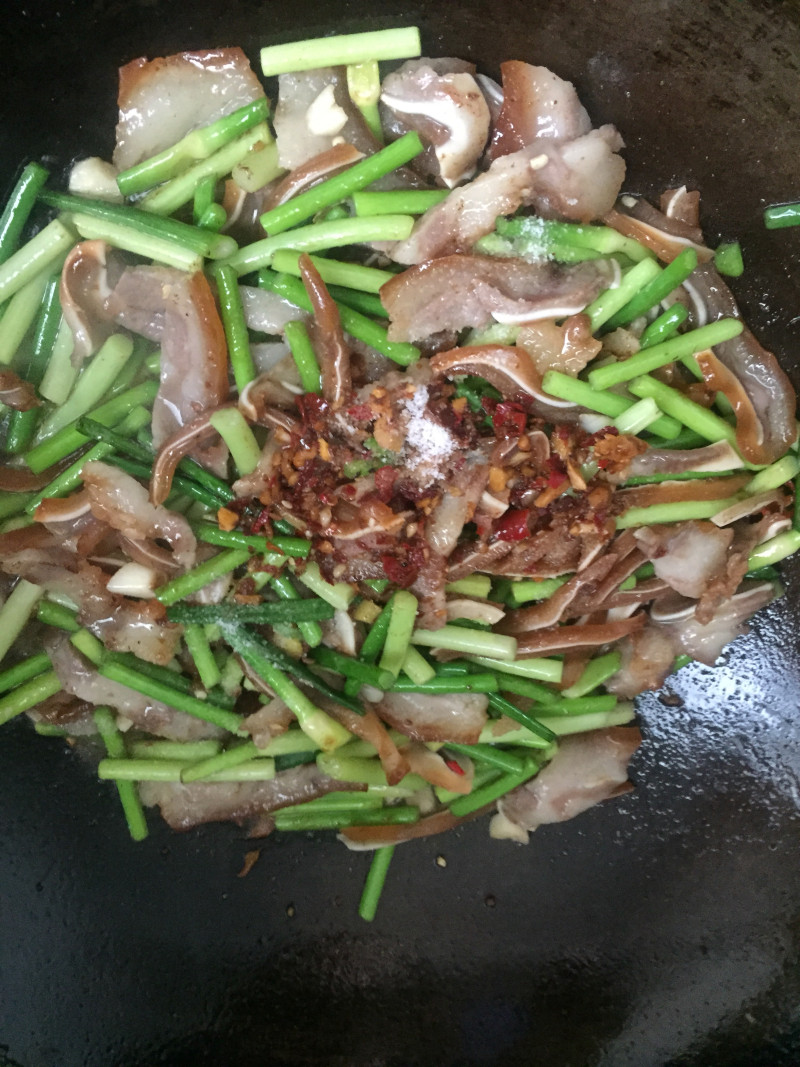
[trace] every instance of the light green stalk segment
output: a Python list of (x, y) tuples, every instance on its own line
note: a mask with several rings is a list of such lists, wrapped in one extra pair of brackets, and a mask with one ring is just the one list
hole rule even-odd
[(373, 218), (346, 218), (312, 224), (276, 234), (244, 247), (229, 258), (229, 265), (241, 276), (271, 265), (276, 252), (283, 249), (291, 249), (300, 252), (312, 252), (359, 243), (378, 241), (393, 241), (406, 239), (413, 229), (414, 219), (410, 216), (386, 215)]
[(40, 394), (46, 399), (57, 405), (63, 404), (73, 387), (79, 371), (73, 364), (71, 358), (74, 346), (74, 340), (71, 328), (66, 321), (62, 318), (47, 367), (39, 389)]
[(213, 654), (204, 627), (199, 624), (187, 624), (184, 628), (184, 639), (188, 650), (193, 660), (203, 685), (207, 690), (220, 683), (221, 673)]
[(46, 226), (35, 236), (0, 265), (0, 304), (6, 301), (41, 273), (50, 270), (75, 242), (75, 233), (60, 220), (55, 219)]
[(297, 369), (304, 392), (309, 393), (321, 394), (322, 390), (320, 370), (313, 344), (306, 326), (304, 322), (298, 320), (286, 322), (284, 329), (284, 335)]
[(377, 141), (382, 145), (384, 140), (378, 105), (381, 88), (380, 74), (377, 59), (371, 58), (347, 66), (347, 87), (351, 99), (361, 113), (368, 127)]
[(117, 177), (117, 184), (123, 196), (129, 197), (169, 180), (194, 163), (207, 158), (234, 138), (257, 123), (265, 121), (268, 115), (268, 103), (264, 97), (243, 106), (203, 128), (191, 131), (177, 142), (163, 151), (120, 173)]
[[(322, 257), (310, 256), (311, 260), (325, 283), (344, 286), (364, 292), (378, 293), (383, 285), (395, 276), (391, 272), (355, 263), (340, 261)], [(276, 271), (300, 277), (301, 273), (298, 262), (301, 252), (285, 249), (275, 253), (272, 264)]]
[(50, 270), (44, 270), (15, 292), (8, 302), (0, 320), (0, 364), (8, 365), (12, 360), (24, 338), (39, 313), (50, 274)]
[[(131, 837), (135, 841), (140, 841), (146, 838), (148, 834), (147, 823), (135, 783), (131, 782), (119, 781), (116, 786)], [(100, 736), (104, 743), (109, 758), (125, 758), (125, 744), (111, 709), (106, 707), (100, 707), (95, 710), (94, 717)]]
[(363, 890), (359, 905), (359, 916), (365, 921), (369, 922), (373, 921), (377, 912), (378, 903), (384, 887), (388, 871), (396, 846), (391, 845), (378, 848), (374, 852)]
[(380, 668), (390, 672), (396, 679), (402, 669), (414, 628), (418, 604), (416, 597), (406, 590), (398, 590), (393, 594), (391, 614), (385, 641), (379, 664)]
[(230, 450), (235, 465), (241, 477), (248, 475), (257, 467), (261, 454), (261, 450), (250, 427), (238, 408), (221, 408), (210, 417), (210, 422), (220, 435)]
[(123, 223), (109, 221), (81, 213), (77, 213), (72, 216), (73, 224), (82, 238), (104, 240), (116, 247), (155, 261), (159, 263), (192, 273), (202, 269), (204, 259), (198, 253), (169, 239), (147, 234)]
[(21, 578), (14, 587), (0, 610), (0, 660), (2, 660), (29, 620), (44, 592), (42, 588)]
[(55, 410), (40, 426), (37, 436), (39, 441), (51, 436), (90, 410), (102, 397), (118, 377), (133, 351), (133, 341), (126, 335), (116, 334), (108, 338), (80, 375), (70, 395), (63, 405)]
[(685, 501), (630, 508), (616, 519), (616, 528), (620, 530), (645, 525), (679, 522), (689, 520), (711, 519), (718, 512), (740, 501), (740, 497), (733, 496), (726, 499), (714, 500)]
[(603, 683), (620, 669), (621, 661), (621, 654), (617, 651), (613, 651), (597, 657), (589, 662), (577, 682), (562, 691), (562, 697), (568, 699), (581, 698)]
[(490, 576), (477, 573), (446, 584), (445, 592), (449, 594), (455, 594), (485, 599), (489, 597), (492, 581)]
[(312, 39), (264, 47), (261, 51), (262, 73), (266, 76), (311, 69), (323, 66), (350, 65), (371, 60), (389, 60), (413, 58), (421, 54), (420, 34), (417, 27), (397, 28)]
[(263, 188), (282, 173), (283, 169), (280, 165), (277, 143), (271, 140), (269, 143), (257, 146), (250, 150), (233, 168), (231, 174), (235, 183), (246, 192), (255, 192)]
[(675, 389), (647, 375), (642, 375), (629, 383), (628, 388), (637, 397), (652, 397), (661, 410), (672, 416), (688, 428), (713, 443), (725, 439), (736, 448), (736, 433), (734, 428), (719, 416), (695, 403)]
[(431, 665), (413, 646), (409, 644), (402, 665), (402, 672), (416, 685), (422, 685), (429, 681), (436, 676), (436, 671)]
[[(546, 371), (542, 381), (543, 390), (551, 395), (575, 403), (604, 415), (613, 420), (632, 407), (635, 401), (611, 392), (596, 390), (587, 382), (556, 371)], [(663, 416), (651, 424), (649, 428), (651, 432), (667, 440), (675, 438), (682, 431), (682, 424), (676, 419)]]
[(428, 190), (410, 189), (406, 190), (372, 191), (366, 190), (354, 193), (352, 197), (353, 204), (357, 217), (392, 214), (421, 215), (446, 198), (450, 191), (446, 189)]
[(248, 549), (230, 549), (214, 556), (155, 590), (156, 597), (164, 604), (168, 606), (192, 594), (211, 582), (234, 570), (249, 561), (251, 553)]
[(156, 740), (140, 740), (131, 742), (127, 749), (132, 758), (151, 759), (179, 760), (187, 763), (207, 759), (219, 753), (221, 749), (220, 741), (209, 739), (188, 742), (160, 739)]
[[(180, 782), (182, 773), (186, 768), (186, 763), (181, 760), (155, 759), (109, 759), (102, 759), (98, 766), (98, 777), (102, 780), (137, 782), (148, 781)], [(204, 780), (211, 782), (263, 781), (275, 778), (275, 764), (273, 759), (260, 758), (241, 765), (227, 768), (217, 772)]]
[(245, 158), (254, 147), (270, 143), (272, 136), (266, 123), (260, 122), (205, 159), (199, 161), (180, 174), (145, 196), (138, 206), (142, 209), (160, 215), (169, 215), (192, 200), (196, 188), (205, 179), (211, 177), (219, 179), (231, 173), (232, 169)]
[(619, 702), (615, 708), (607, 712), (601, 712), (570, 716), (548, 717), (539, 718), (539, 722), (560, 736), (601, 729), (614, 726), (625, 725), (633, 721), (636, 716), (633, 704), (628, 702)]
[(589, 382), (593, 388), (601, 390), (636, 377), (724, 342), (741, 334), (744, 326), (739, 319), (723, 318), (697, 329), (677, 336), (641, 351), (627, 359), (590, 371)]
[(49, 697), (61, 691), (61, 682), (55, 671), (48, 671), (28, 681), (9, 692), (0, 699), (0, 726), (22, 713), (29, 710)]
[(309, 562), (301, 573), (297, 573), (296, 578), (318, 596), (337, 609), (346, 611), (356, 594), (356, 588), (348, 583), (339, 583), (331, 584), (324, 579), (320, 572), (318, 564)]
[(527, 659), (508, 662), (484, 656), (470, 654), (465, 657), (470, 661), (490, 669), (522, 677), (530, 678), (557, 684), (562, 680), (563, 663), (559, 660), (535, 657)]
[(780, 534), (758, 546), (750, 555), (748, 563), (748, 571), (754, 571), (766, 566), (771, 566), (792, 555), (800, 549), (800, 531), (791, 530)]
[(624, 273), (618, 286), (604, 291), (583, 310), (590, 317), (592, 333), (595, 332), (617, 312), (628, 303), (639, 290), (660, 273), (661, 269), (653, 259), (645, 258)]
[(461, 652), (470, 655), (490, 657), (505, 662), (514, 662), (517, 650), (517, 640), (511, 636), (447, 625), (435, 631), (417, 629), (413, 631), (411, 638), (412, 643), (429, 647)]
[(621, 434), (638, 435), (660, 417), (662, 413), (653, 399), (648, 397), (638, 401), (614, 420), (614, 425)]
[(758, 493), (775, 489), (794, 479), (800, 471), (800, 458), (792, 454), (788, 454), (776, 462), (757, 473), (747, 485), (744, 491), (749, 495), (754, 495)]
[(549, 599), (572, 575), (565, 575), (554, 578), (537, 580), (533, 579), (514, 580), (509, 586), (508, 599), (513, 606), (518, 606), (533, 601), (539, 601)]
[(181, 773), (181, 781), (186, 783), (209, 778), (216, 773), (249, 762), (263, 754), (253, 741), (245, 741), (226, 750), (187, 766)]

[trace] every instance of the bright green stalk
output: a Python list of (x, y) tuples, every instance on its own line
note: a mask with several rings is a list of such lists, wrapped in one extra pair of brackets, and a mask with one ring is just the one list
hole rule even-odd
[(264, 755), (274, 757), (319, 750), (319, 746), (308, 737), (302, 730), (290, 727), (285, 733), (273, 738), (262, 751)]
[(515, 659), (517, 647), (516, 639), (508, 636), (447, 625), (438, 630), (432, 631), (417, 629), (413, 631), (411, 638), (412, 643), (436, 649), (445, 649), (483, 657), (489, 657), (508, 663)]
[(530, 757), (524, 761), (522, 770), (504, 775), (500, 778), (465, 796), (453, 801), (449, 806), (452, 813), (457, 817), (462, 817), (493, 803), (510, 791), (532, 778), (539, 771), (539, 764), (534, 757)]
[(43, 701), (61, 691), (61, 683), (55, 671), (48, 671), (35, 677), (12, 690), (0, 699), (0, 726), (20, 714), (31, 709)]
[[(596, 390), (588, 383), (560, 372), (551, 370), (546, 372), (542, 381), (543, 390), (551, 395), (577, 404), (607, 416), (611, 421), (633, 406), (634, 401), (611, 392)], [(675, 438), (682, 429), (681, 423), (673, 418), (661, 417), (650, 425), (650, 431), (667, 440)]]
[(73, 334), (67, 322), (62, 318), (47, 367), (39, 389), (40, 394), (46, 399), (57, 405), (63, 404), (74, 385), (78, 372), (77, 368), (72, 364), (71, 357), (74, 346)]
[(744, 265), (741, 248), (739, 242), (722, 243), (716, 250), (714, 256), (714, 263), (720, 274), (733, 277), (740, 277), (744, 271)]
[(209, 177), (220, 179), (231, 173), (232, 169), (245, 158), (248, 153), (259, 144), (268, 144), (273, 138), (266, 123), (259, 122), (216, 151), (210, 156), (197, 162), (181, 173), (146, 195), (141, 202), (142, 210), (161, 216), (168, 216), (193, 199), (195, 190), (200, 182)]
[(417, 27), (397, 28), (310, 39), (264, 47), (261, 51), (262, 73), (267, 76), (328, 66), (347, 65), (372, 60), (389, 60), (413, 58), (421, 54), (420, 34)]
[(115, 334), (108, 338), (78, 378), (72, 392), (63, 405), (55, 410), (40, 426), (38, 436), (40, 441), (53, 435), (89, 411), (103, 396), (120, 373), (133, 352), (133, 342), (127, 335)]
[(445, 747), (450, 750), (498, 769), (506, 773), (518, 773), (522, 771), (524, 766), (524, 760), (513, 754), (498, 748), (491, 744), (455, 744), (449, 741)]
[(637, 717), (632, 702), (619, 702), (616, 707), (607, 712), (557, 717), (540, 717), (539, 722), (553, 732), (557, 737), (627, 724), (633, 721)]
[(207, 159), (216, 151), (258, 123), (262, 123), (268, 118), (268, 104), (266, 98), (261, 98), (243, 106), (203, 128), (190, 132), (176, 143), (163, 151), (120, 173), (117, 177), (117, 185), (125, 198), (135, 195), (171, 179), (196, 162)]
[(388, 319), (388, 313), (382, 304), (379, 295), (341, 286), (330, 284), (328, 288), (330, 294), (338, 304), (358, 312), (365, 316)]
[(195, 252), (176, 243), (169, 238), (156, 237), (120, 223), (105, 221), (83, 213), (77, 213), (71, 216), (71, 220), (81, 237), (85, 239), (106, 241), (113, 246), (154, 261), (158, 263), (191, 273), (201, 270), (203, 265), (202, 257)]
[(56, 218), (43, 228), (39, 233), (0, 264), (0, 303), (4, 302), (44, 271), (49, 271), (56, 263), (75, 243), (75, 233)]
[(352, 826), (409, 824), (419, 821), (420, 809), (415, 805), (394, 805), (386, 808), (371, 810), (357, 807), (349, 809), (300, 811), (296, 809), (281, 809), (274, 814), (275, 828), (282, 832), (342, 829)]
[(638, 435), (660, 417), (662, 413), (653, 398), (646, 398), (637, 402), (615, 419), (614, 424), (620, 434)]
[[(271, 579), (270, 584), (277, 594), (282, 600), (291, 601), (300, 600), (300, 595), (289, 578), (282, 574)], [(315, 648), (321, 644), (323, 635), (319, 622), (315, 621), (297, 622), (298, 629), (301, 635), (310, 648)]]
[(192, 252), (200, 258), (222, 259), (231, 254), (237, 247), (234, 239), (227, 235), (216, 234), (171, 218), (161, 218), (136, 207), (117, 205), (63, 193), (47, 191), (41, 194), (40, 199), (45, 203), (62, 211), (92, 217), (98, 225), (102, 223), (107, 224), (109, 234), (125, 231), (134, 231), (144, 237), (152, 237), (167, 246), (181, 247), (186, 253)]
[(247, 327), (236, 273), (227, 265), (219, 264), (213, 272), (216, 280), (220, 301), (221, 316), (228, 344), (231, 365), (237, 389), (240, 394), (249, 383), (255, 379), (256, 372), (252, 357)]
[[(369, 293), (378, 293), (383, 285), (395, 276), (390, 272), (367, 266), (315, 256), (310, 256), (311, 260), (326, 284), (334, 284)], [(273, 270), (300, 277), (299, 258), (301, 253), (287, 249), (276, 252), (273, 258)]]
[[(415, 131), (404, 135), (396, 141), (372, 155), (356, 163), (351, 167), (262, 215), (261, 222), (266, 232), (273, 237), (307, 220), (325, 208), (337, 203), (408, 162), (423, 151), (423, 145)], [(405, 216), (384, 216), (388, 218), (402, 218)], [(326, 245), (316, 245), (320, 249)], [(374, 238), (380, 240), (393, 238)]]
[(184, 629), (184, 639), (188, 650), (193, 660), (203, 686), (207, 690), (218, 684), (221, 677), (221, 673), (212, 652), (203, 626), (196, 624), (187, 624)]
[(567, 699), (581, 698), (606, 681), (619, 670), (621, 663), (621, 653), (613, 651), (590, 660), (577, 682), (562, 691), (562, 696)]
[[(522, 710), (515, 704), (497, 693), (488, 693), (489, 705), (493, 710), (512, 719), (546, 741), (551, 743), (555, 738), (554, 733), (547, 727), (543, 726), (538, 719), (530, 713)], [(549, 704), (545, 707), (549, 711)]]
[(42, 623), (62, 629), (72, 633), (78, 632), (81, 628), (77, 621), (77, 611), (69, 608), (62, 604), (46, 599), (40, 601), (37, 610), (37, 619)]
[(324, 751), (332, 751), (350, 740), (352, 735), (342, 726), (314, 704), (285, 674), (262, 654), (258, 640), (253, 640), (243, 627), (228, 624), (224, 624), (221, 629), (227, 641), (295, 715), (302, 730)]
[(616, 288), (605, 290), (583, 310), (590, 317), (592, 333), (594, 333), (631, 300), (634, 295), (655, 277), (661, 273), (661, 269), (653, 259), (648, 258), (642, 260), (623, 274), (621, 281)]
[(168, 606), (196, 592), (205, 586), (248, 562), (250, 555), (249, 549), (231, 549), (217, 554), (189, 571), (165, 584), (155, 591), (156, 597), (164, 604)]
[(221, 746), (219, 741), (211, 739), (184, 742), (161, 739), (156, 740), (140, 740), (131, 742), (128, 746), (130, 757), (140, 759), (153, 759), (176, 760), (188, 763), (206, 759), (219, 753)]
[(19, 579), (6, 600), (0, 609), (0, 660), (2, 660), (26, 625), (44, 592), (40, 586), (31, 583), (24, 579)]
[(185, 767), (181, 774), (181, 781), (186, 783), (208, 778), (216, 773), (248, 762), (263, 754), (253, 741), (247, 741)]
[(445, 585), (445, 592), (452, 595), (460, 595), (484, 599), (488, 598), (491, 591), (492, 580), (490, 576), (477, 573)]
[(680, 253), (650, 281), (624, 306), (607, 322), (608, 329), (614, 329), (628, 324), (638, 317), (645, 314), (667, 297), (687, 279), (697, 266), (697, 254), (694, 248), (686, 248)]
[(428, 681), (423, 683), (417, 683), (400, 677), (392, 687), (393, 692), (408, 692), (436, 694), (478, 692), (483, 693), (497, 693), (500, 687), (497, 676), (489, 673), (470, 673), (462, 675), (436, 675)]
[(402, 671), (415, 685), (423, 685), (436, 676), (436, 671), (431, 665), (413, 646), (409, 644), (402, 665)]
[(554, 578), (535, 580), (536, 579), (519, 580), (511, 581), (508, 592), (508, 602), (513, 606), (518, 606), (533, 601), (540, 601), (548, 599), (569, 579), (570, 575), (565, 575)]
[[(411, 216), (386, 216), (370, 218), (349, 218), (309, 224), (286, 232), (280, 232), (246, 246), (229, 258), (228, 263), (238, 275), (244, 275), (271, 265), (276, 252), (287, 249), (303, 252), (312, 252), (361, 243), (404, 240), (410, 235), (414, 221)], [(287, 207), (295, 201), (289, 200)], [(300, 194), (295, 200), (306, 194)]]
[(378, 143), (382, 144), (384, 140), (378, 105), (381, 88), (381, 82), (377, 59), (369, 58), (356, 63), (348, 64), (346, 74), (348, 91), (351, 99), (361, 113), (368, 127)]
[(675, 361), (725, 342), (741, 334), (744, 326), (740, 320), (729, 318), (722, 318), (705, 326), (683, 334), (639, 352), (627, 359), (595, 369), (589, 373), (589, 384), (596, 389), (601, 390), (632, 379)]
[(360, 683), (370, 685), (379, 690), (387, 690), (391, 688), (395, 680), (394, 674), (383, 668), (368, 664), (326, 646), (322, 646), (311, 650), (309, 656), (314, 662), (327, 669), (340, 674), (347, 678), (357, 679)]
[(763, 214), (765, 227), (768, 229), (776, 229), (794, 226), (800, 224), (800, 203), (789, 203), (785, 204), (771, 206), (764, 210)]
[[(148, 831), (145, 815), (134, 782), (119, 781), (116, 785), (130, 834), (134, 841), (140, 841), (147, 837)], [(106, 706), (95, 709), (93, 716), (101, 738), (105, 745), (108, 757), (116, 759), (125, 758), (125, 746), (123, 738), (117, 727), (113, 713)]]
[[(479, 744), (496, 744), (520, 746), (542, 750), (550, 748), (550, 742), (530, 732), (527, 728), (519, 726), (509, 729), (502, 733), (495, 733), (497, 722), (491, 719), (482, 730), (479, 739)], [(555, 718), (555, 722), (564, 721)]]
[[(675, 418), (688, 428), (713, 443), (722, 440), (726, 440), (736, 447), (736, 431), (731, 425), (714, 413), (693, 402), (678, 391), (647, 375), (642, 375), (629, 383), (628, 388), (637, 397), (652, 397), (662, 411)], [(655, 422), (649, 429), (654, 430)]]
[(470, 655), (466, 657), (469, 661), (492, 670), (557, 684), (561, 681), (563, 665), (560, 660), (534, 657), (510, 662), (480, 655)]
[(388, 214), (421, 215), (449, 196), (449, 190), (425, 190), (409, 189), (411, 190), (373, 191), (363, 191), (352, 194), (353, 205), (357, 216), (368, 216)]
[(525, 245), (532, 252), (538, 252), (538, 258), (549, 256), (554, 248), (588, 249), (598, 254), (610, 256), (621, 253), (634, 262), (655, 257), (651, 251), (634, 239), (627, 237), (610, 227), (541, 219), (537, 216), (519, 216), (512, 218), (500, 218), (496, 222), (497, 233), (503, 237), (516, 238), (515, 245), (520, 244), (520, 254), (525, 254)]
[(232, 169), (231, 176), (238, 187), (247, 192), (255, 192), (261, 189), (280, 175), (282, 171), (279, 160), (278, 146), (272, 139), (269, 143), (257, 145), (248, 152)]
[[(389, 341), (386, 329), (363, 314), (339, 302), (338, 308), (343, 329), (349, 334), (367, 344), (399, 364), (404, 366), (419, 361), (421, 351), (410, 343)], [(259, 285), (284, 297), (292, 303), (306, 311), (312, 311), (311, 303), (303, 285), (298, 279), (285, 274), (278, 274), (268, 270), (259, 272)]]
[(0, 693), (4, 693), (42, 674), (51, 668), (51, 662), (49, 656), (45, 653), (40, 653), (19, 662), (12, 667), (0, 672)]
[(726, 499), (714, 500), (685, 501), (630, 508), (616, 519), (616, 530), (632, 528), (638, 526), (696, 520), (709, 519), (722, 510), (736, 503), (740, 499), (737, 495)]
[(322, 390), (320, 370), (315, 351), (306, 326), (301, 320), (287, 322), (284, 328), (284, 335), (289, 347), (298, 372), (303, 390), (307, 393), (321, 394)]
[(646, 327), (640, 338), (640, 350), (644, 350), (669, 339), (676, 334), (679, 328), (688, 318), (689, 314), (687, 308), (682, 304), (676, 303), (660, 315)]
[(16, 250), (23, 231), (41, 189), (49, 178), (49, 172), (38, 163), (30, 162), (22, 171), (0, 216), (0, 264), (4, 263)]
[(211, 523), (203, 522), (195, 525), (194, 530), (197, 537), (204, 542), (230, 548), (242, 548), (249, 547), (266, 557), (269, 565), (279, 565), (284, 561), (284, 557), (305, 558), (310, 554), (311, 543), (303, 538), (276, 536), (271, 538), (264, 534), (245, 534), (237, 530), (225, 531)]
[(412, 636), (418, 605), (417, 598), (406, 590), (398, 590), (393, 595), (391, 613), (383, 649), (380, 660), (380, 667), (397, 678), (401, 671)]
[(39, 311), (50, 272), (49, 269), (41, 272), (14, 293), (7, 304), (0, 321), (0, 364), (8, 365), (12, 360), (33, 323)]
[(338, 610), (347, 610), (356, 593), (355, 587), (347, 583), (340, 582), (333, 584), (324, 579), (320, 572), (319, 567), (316, 563), (308, 563), (301, 573), (297, 573), (296, 578), (314, 593)]
[[(185, 761), (161, 759), (103, 759), (98, 766), (98, 775), (101, 780), (130, 781), (134, 782), (153, 781), (180, 782), (182, 774), (186, 768)], [(232, 767), (219, 771), (206, 780), (214, 782), (261, 781), (274, 779), (275, 775), (275, 764), (273, 759), (262, 758), (253, 760), (237, 767)]]
[(395, 845), (377, 848), (374, 852), (359, 905), (359, 916), (365, 921), (370, 922), (374, 920), (379, 902), (385, 883), (389, 867), (394, 853)]
[(230, 451), (235, 465), (240, 476), (248, 475), (257, 467), (261, 454), (261, 450), (249, 425), (237, 407), (218, 409), (210, 418), (210, 422), (220, 435)]

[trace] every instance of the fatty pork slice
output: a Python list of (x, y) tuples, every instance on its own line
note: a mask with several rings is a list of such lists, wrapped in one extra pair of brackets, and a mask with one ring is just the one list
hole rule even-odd
[(309, 70), (280, 75), (278, 100), (274, 120), (280, 166), (287, 170), (293, 170), (320, 154), (343, 142), (353, 146), (365, 154), (372, 154), (379, 146), (348, 94), (345, 67), (322, 67)]
[[(174, 433), (204, 411), (213, 410), (226, 401), (228, 394), (228, 364), (225, 334), (209, 284), (201, 271), (191, 274), (164, 266), (139, 266), (126, 269), (107, 301), (108, 311), (117, 323), (160, 344), (162, 352), (160, 387), (154, 403), (152, 427), (154, 444), (157, 449)], [(226, 472), (227, 449), (217, 442), (198, 444), (191, 455), (223, 477)]]
[(514, 790), (498, 802), (498, 813), (507, 820), (526, 831), (534, 830), (541, 825), (569, 820), (604, 800), (620, 795), (632, 788), (628, 782), (628, 764), (643, 739), (637, 727), (612, 727), (565, 737), (559, 741), (559, 747), (553, 759), (534, 779)]
[(495, 124), (489, 154), (491, 159), (520, 150), (539, 139), (570, 141), (587, 134), (592, 128), (588, 114), (581, 104), (574, 86), (546, 68), (512, 60), (501, 64), (503, 102)]
[(413, 740), (424, 742), (450, 742), (466, 744), (476, 744), (487, 719), (488, 697), (479, 693), (470, 693), (439, 695), (386, 692), (376, 707), (379, 716), (387, 723)]
[(446, 199), (427, 211), (417, 223), (410, 237), (394, 246), (391, 257), (402, 264), (416, 264), (454, 252), (468, 251), (478, 239), (493, 231), (496, 217), (514, 214), (522, 206), (532, 207), (543, 217), (588, 222), (608, 212), (617, 198), (625, 173), (624, 161), (616, 153), (623, 143), (613, 126), (604, 126), (566, 143), (547, 140), (497, 158), (486, 172), (450, 193)]
[(113, 161), (118, 170), (124, 170), (170, 147), (191, 131), (203, 127), (264, 96), (264, 90), (240, 47), (187, 52), (150, 60), (141, 56), (119, 69), (119, 117)]
[[(445, 61), (445, 67), (430, 60), (411, 60), (386, 78), (382, 86), (381, 101), (398, 134), (415, 129), (427, 146), (426, 150), (414, 163), (414, 168), (426, 176), (440, 179), (443, 184), (451, 188), (472, 175), (484, 150), (489, 133), (490, 113), (484, 96), (468, 65)], [(445, 69), (455, 64), (461, 69)]]
[(180, 514), (150, 502), (147, 491), (137, 480), (115, 467), (101, 462), (93, 461), (85, 464), (81, 472), (84, 485), (88, 493), (91, 510), (95, 517), (134, 541), (163, 539), (171, 546), (175, 562), (185, 569), (190, 569), (195, 564), (196, 550), (196, 538), (186, 519)]
[(389, 338), (398, 341), (418, 341), (440, 331), (460, 330), (466, 327), (483, 328), (493, 321), (528, 322), (539, 319), (561, 319), (579, 312), (609, 284), (610, 276), (607, 270), (591, 262), (568, 266), (545, 262), (532, 263), (519, 259), (467, 254), (454, 254), (431, 260), (401, 273), (383, 286), (380, 293), (382, 302), (390, 317)]

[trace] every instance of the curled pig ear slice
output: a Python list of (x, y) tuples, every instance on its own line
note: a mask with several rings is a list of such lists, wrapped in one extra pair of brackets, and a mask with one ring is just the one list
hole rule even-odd
[(574, 86), (546, 68), (512, 60), (501, 64), (503, 100), (495, 125), (489, 154), (492, 159), (526, 147), (538, 139), (573, 140), (591, 131), (591, 120), (581, 104)]
[(482, 377), (500, 391), (507, 400), (522, 392), (536, 398), (541, 404), (546, 405), (552, 410), (576, 408), (571, 402), (557, 400), (544, 392), (541, 385), (541, 376), (535, 368), (529, 355), (523, 350), (513, 346), (499, 345), (481, 345), (458, 348), (437, 354), (430, 361), (431, 370), (437, 375), (452, 377), (460, 375), (476, 375)]

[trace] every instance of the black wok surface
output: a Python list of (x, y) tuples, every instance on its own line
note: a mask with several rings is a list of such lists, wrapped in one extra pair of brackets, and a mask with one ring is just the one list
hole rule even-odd
[[(486, 819), (449, 836), (398, 849), (375, 924), (362, 924), (355, 911), (368, 861), (324, 836), (275, 837), (264, 842), (252, 873), (236, 878), (249, 844), (236, 828), (216, 827), (177, 837), (152, 818), (152, 836), (141, 845), (130, 843), (113, 792), (58, 741), (39, 739), (20, 721), (0, 734), (0, 1044), (21, 1067), (261, 1067), (749, 1067), (800, 1063), (800, 749), (798, 623), (800, 568), (785, 567), (787, 596), (760, 615), (714, 671), (689, 666), (662, 695), (640, 701), (645, 742), (633, 765), (637, 792), (568, 823), (538, 831), (527, 848), (488, 840)], [(701, 189), (708, 239), (740, 237), (748, 268), (736, 290), (752, 324), (800, 384), (798, 354), (800, 230), (766, 233), (759, 218), (763, 204), (800, 197), (800, 10), (795, 3), (679, 0), (525, 0), (410, 3), (130, 0), (4, 0), (1, 10), (0, 185), (7, 186), (24, 158), (45, 156), (56, 172), (76, 154), (111, 154), (117, 65), (138, 55), (240, 43), (256, 62), (261, 43), (417, 21), (429, 53), (469, 57), (493, 74), (504, 58), (530, 59), (575, 80), (594, 121), (615, 121), (627, 140), (628, 189), (649, 194), (681, 181)]]

